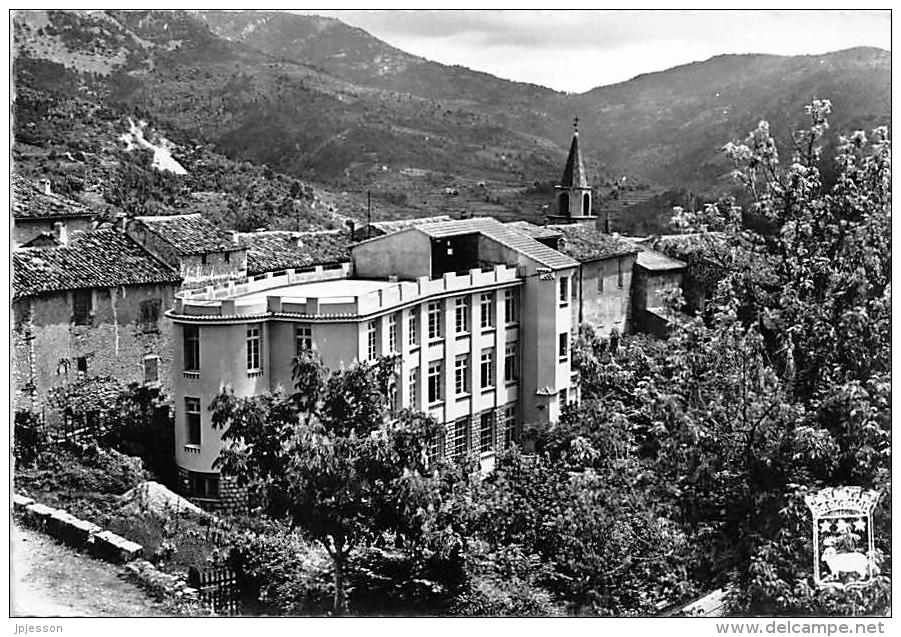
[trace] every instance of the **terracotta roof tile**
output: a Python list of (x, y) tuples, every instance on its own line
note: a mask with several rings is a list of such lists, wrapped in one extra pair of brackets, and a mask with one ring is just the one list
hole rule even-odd
[(242, 245), (234, 243), (231, 234), (202, 217), (200, 213), (192, 214), (157, 216), (143, 216), (135, 217), (134, 222), (138, 222), (146, 226), (149, 230), (169, 243), (182, 255), (191, 255), (230, 250), (242, 249)]
[(371, 223), (372, 228), (376, 229), (385, 234), (424, 224), (452, 221), (451, 217), (447, 215), (437, 215), (439, 216), (410, 218), (387, 221), (379, 221)]
[(331, 230), (329, 231), (303, 232), (271, 231), (239, 234), (239, 239), (247, 250), (248, 275), (252, 275), (281, 270), (350, 261), (349, 236), (347, 230)]
[(46, 194), (38, 185), (19, 175), (12, 175), (12, 189), (11, 208), (14, 219), (45, 219), (68, 218), (89, 218), (94, 216), (94, 212), (82, 204), (56, 194)]
[(553, 226), (541, 226), (525, 221), (506, 222), (504, 225), (529, 236), (536, 239), (545, 239), (558, 238), (561, 236), (561, 232)]
[(117, 230), (108, 228), (72, 233), (69, 243), (65, 246), (41, 248), (21, 248), (13, 252), (13, 289), (15, 298), (30, 296), (47, 292), (85, 288), (161, 283), (178, 283), (180, 279), (176, 273), (151, 255), (133, 240)]
[(562, 236), (559, 247), (560, 251), (581, 262), (617, 257), (635, 253), (640, 250), (631, 242), (622, 238), (606, 234), (597, 229), (594, 224), (578, 223), (548, 226), (549, 229), (557, 230)]

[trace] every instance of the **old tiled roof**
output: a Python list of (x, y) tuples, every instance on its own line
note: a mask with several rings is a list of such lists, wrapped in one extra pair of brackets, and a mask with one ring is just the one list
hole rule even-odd
[(84, 205), (56, 194), (46, 194), (40, 186), (19, 175), (12, 175), (12, 189), (11, 208), (14, 219), (36, 219), (85, 218), (93, 217), (94, 213)]
[(711, 258), (722, 257), (728, 255), (729, 245), (725, 235), (718, 232), (665, 235), (651, 238), (648, 243), (658, 250), (679, 259), (688, 259), (692, 257)]
[(66, 246), (38, 248), (21, 248), (13, 251), (13, 291), (15, 299), (50, 292), (83, 288), (162, 283), (177, 283), (181, 280), (174, 271), (151, 255), (138, 244), (118, 230), (109, 227), (94, 230), (74, 232)]
[(579, 223), (548, 226), (548, 228), (558, 231), (562, 236), (559, 246), (560, 251), (581, 262), (617, 257), (635, 253), (640, 250), (631, 242), (621, 238), (603, 233), (596, 228), (593, 224)]
[(141, 223), (158, 236), (170, 244), (182, 255), (192, 255), (229, 250), (236, 250), (242, 248), (241, 244), (234, 242), (230, 233), (213, 224), (207, 220), (199, 213), (191, 214), (159, 216), (145, 216), (135, 217), (136, 221)]
[(476, 218), (427, 224), (420, 226), (416, 226), (416, 230), (424, 233), (433, 238), (440, 238), (475, 233), (480, 233), (530, 258), (546, 267), (555, 269), (574, 267), (579, 264), (568, 256), (541, 243), (535, 239), (490, 217), (478, 217)]
[(504, 225), (512, 228), (535, 239), (545, 239), (558, 238), (562, 235), (555, 227), (541, 226), (525, 221), (506, 222)]
[(239, 234), (239, 240), (246, 246), (248, 274), (252, 275), (280, 270), (330, 264), (349, 261), (349, 233), (345, 230), (330, 230), (328, 231), (304, 232), (272, 231)]
[(657, 271), (665, 271), (682, 269), (686, 267), (686, 263), (680, 260), (675, 259), (655, 250), (646, 249), (639, 252), (636, 260), (636, 264), (648, 270)]
[(447, 215), (437, 215), (439, 216), (400, 219), (398, 220), (373, 222), (369, 225), (385, 234), (424, 224), (451, 221), (451, 217)]
[(560, 187), (565, 188), (589, 188), (587, 176), (579, 146), (579, 137), (577, 131), (573, 137), (563, 176), (561, 179)]

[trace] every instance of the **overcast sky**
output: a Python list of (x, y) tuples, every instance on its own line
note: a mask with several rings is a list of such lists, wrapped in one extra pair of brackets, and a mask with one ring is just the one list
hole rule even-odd
[(624, 81), (638, 74), (660, 70), (726, 53), (816, 54), (858, 46), (891, 47), (890, 11), (540, 11), (536, 10), (510, 11), (416, 11), (308, 11), (317, 14), (334, 16), (408, 52), (447, 64), (458, 64), (505, 78), (535, 83), (563, 91), (582, 92), (598, 86)]

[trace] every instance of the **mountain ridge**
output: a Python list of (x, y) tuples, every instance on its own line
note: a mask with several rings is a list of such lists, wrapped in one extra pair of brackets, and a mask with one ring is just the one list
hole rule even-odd
[[(598, 201), (625, 172), (631, 181), (712, 194), (729, 189), (728, 166), (718, 151), (729, 139), (742, 139), (759, 119), (768, 119), (780, 133), (802, 123), (803, 105), (813, 97), (830, 97), (835, 105), (833, 128), (839, 131), (890, 123), (889, 53), (860, 47), (818, 56), (723, 55), (571, 95), (413, 56), (335, 18), (250, 12), (232, 14), (174, 11), (18, 12), (14, 19), (16, 89), (27, 98), (17, 104), (16, 136), (53, 147), (55, 140), (34, 135), (27, 127), (41, 129), (40, 108), (65, 109), (60, 100), (77, 98), (117, 114), (142, 119), (184, 149), (205, 145), (223, 157), (212, 163), (244, 162), (315, 185), (323, 193), (350, 193), (330, 198), (332, 208), (351, 207), (347, 214), (358, 214), (366, 189), (377, 193), (381, 210), (390, 215), (448, 212), (511, 215), (538, 220), (550, 198), (547, 188), (561, 173), (572, 131), (572, 117), (579, 115), (583, 151)], [(444, 197), (444, 189), (461, 193), (457, 199)], [(77, 143), (58, 150), (78, 152)], [(58, 127), (47, 134), (69, 135)]]

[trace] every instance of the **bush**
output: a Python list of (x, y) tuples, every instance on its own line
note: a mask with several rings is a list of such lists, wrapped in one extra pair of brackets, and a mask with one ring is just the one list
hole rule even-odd
[(46, 439), (42, 430), (39, 415), (29, 411), (17, 411), (15, 415), (14, 428), (14, 455), (17, 466), (30, 463), (41, 453), (46, 449)]
[(300, 615), (327, 615), (331, 611), (334, 593), (331, 560), (324, 549), (303, 540), (283, 524), (272, 523), (263, 525), (262, 529), (246, 531), (235, 538), (227, 563), (236, 573), (246, 608), (257, 614)]
[(150, 477), (143, 468), (142, 460), (111, 450), (102, 449), (92, 444), (81, 449), (69, 448), (42, 452), (35, 459), (32, 465), (16, 472), (17, 488), (24, 488), (31, 492), (64, 494), (72, 499), (82, 495), (120, 495)]

